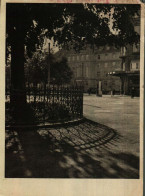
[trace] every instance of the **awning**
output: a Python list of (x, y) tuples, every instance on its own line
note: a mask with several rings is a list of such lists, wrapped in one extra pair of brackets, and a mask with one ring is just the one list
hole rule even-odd
[(114, 71), (112, 72), (108, 72), (108, 75), (115, 76), (120, 76), (131, 75), (129, 76), (134, 75), (139, 75), (140, 73), (140, 71)]

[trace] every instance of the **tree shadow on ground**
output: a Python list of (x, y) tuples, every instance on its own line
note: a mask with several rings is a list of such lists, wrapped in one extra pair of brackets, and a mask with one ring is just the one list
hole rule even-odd
[(121, 137), (117, 133), (116, 131), (110, 128), (88, 120), (84, 120), (86, 121), (73, 125), (48, 129), (21, 128), (16, 130), (6, 131), (6, 144), (5, 177), (10, 178), (33, 178), (102, 178), (139, 178), (139, 158), (134, 155), (130, 154), (123, 153), (116, 151), (118, 143)]
[(118, 154), (112, 153), (109, 154), (119, 160), (121, 160), (125, 163), (123, 164), (126, 164), (135, 169), (139, 170), (139, 158), (136, 156), (132, 154), (126, 153), (120, 153)]

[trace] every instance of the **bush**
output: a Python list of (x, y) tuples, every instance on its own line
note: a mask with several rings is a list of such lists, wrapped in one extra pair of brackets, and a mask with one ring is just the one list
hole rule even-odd
[(24, 112), (22, 113), (15, 114), (13, 108), (10, 107), (10, 104), (7, 103), (6, 106), (6, 124), (36, 124), (43, 121), (50, 122), (58, 122), (68, 120), (72, 117), (71, 116), (69, 110), (69, 108), (64, 104), (62, 105), (58, 103), (49, 103), (40, 102), (36, 103), (27, 103), (25, 107), (24, 108)]
[(31, 104), (32, 109), (33, 108), (36, 118), (40, 120), (53, 121), (55, 122), (60, 121), (67, 119), (69, 119), (71, 116), (69, 110), (69, 109), (64, 103), (63, 105), (58, 103), (46, 103), (40, 102), (36, 104), (35, 105)]

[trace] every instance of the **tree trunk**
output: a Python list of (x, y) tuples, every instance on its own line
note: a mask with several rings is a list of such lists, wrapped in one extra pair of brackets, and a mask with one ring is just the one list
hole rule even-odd
[(17, 26), (14, 32), (13, 31), (13, 36), (12, 40), (13, 40), (11, 47), (11, 94), (10, 98), (11, 104), (22, 104), (26, 103), (25, 86), (24, 69), (24, 36), (23, 29), (18, 26), (17, 24), (18, 28)]
[(11, 88), (10, 99), (11, 107), (13, 108), (14, 116), (14, 121), (18, 122), (19, 121), (23, 121), (23, 110), (25, 106), (26, 102), (25, 84), (24, 69), (24, 39), (25, 37), (24, 32), (22, 28), (23, 25), (17, 25), (14, 30), (13, 32), (11, 48)]

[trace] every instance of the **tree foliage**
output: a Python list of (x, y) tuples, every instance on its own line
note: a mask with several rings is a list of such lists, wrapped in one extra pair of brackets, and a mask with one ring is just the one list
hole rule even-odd
[[(140, 5), (135, 5), (131, 4), (127, 5), (103, 4), (74, 4), (32, 3), (7, 3), (6, 8), (6, 29), (7, 49), (11, 48), (10, 50), (6, 50), (11, 52), (11, 85), (12, 89), (11, 94), (11, 98), (17, 102), (21, 99), (21, 106), (25, 101), (27, 97), (17, 92), (25, 89), (24, 67), (24, 63), (25, 59), (24, 56), (25, 52), (30, 58), (35, 50), (43, 45), (43, 38), (46, 37), (49, 39), (53, 38), (54, 42), (58, 43), (58, 46), (68, 48), (72, 48), (78, 51), (87, 44), (92, 45), (106, 45), (106, 44), (119, 46), (123, 46), (128, 44), (132, 44), (139, 41), (139, 35), (135, 31), (131, 20), (134, 15), (139, 13)], [(119, 32), (115, 34), (110, 27), (110, 22), (113, 22), (113, 29)], [(7, 56), (8, 58), (8, 51)]]
[(47, 69), (48, 67), (47, 58), (42, 54), (38, 52), (35, 52), (31, 58), (27, 58), (27, 60), (25, 64), (25, 78), (26, 82), (30, 84), (31, 83), (32, 83), (36, 86), (39, 83), (47, 83), (47, 75), (48, 69)]
[[(25, 74), (26, 82), (30, 84), (31, 83), (33, 83), (36, 87), (36, 85), (41, 83), (43, 84), (47, 84), (48, 82), (48, 72), (50, 71), (50, 83), (53, 84), (61, 85), (64, 84), (69, 84), (72, 78), (73, 73), (72, 72), (69, 66), (68, 65), (67, 60), (64, 56), (63, 58), (59, 60), (55, 59), (55, 56), (51, 54), (52, 55), (44, 54), (39, 52), (35, 52), (32, 57), (33, 58), (28, 58), (25, 64)], [(49, 68), (50, 65), (50, 69)]]
[(59, 85), (64, 84), (69, 84), (71, 81), (73, 74), (70, 68), (67, 63), (67, 59), (66, 58), (62, 58), (62, 60), (58, 62), (54, 62), (51, 64), (50, 71), (50, 77), (53, 81), (54, 79), (54, 83)]
[[(38, 45), (42, 45), (43, 37), (44, 35), (50, 39), (53, 37), (54, 41), (58, 41), (58, 45), (66, 46), (69, 43), (73, 43), (73, 47), (77, 49), (87, 43), (92, 44), (101, 45), (110, 44), (121, 45), (125, 45), (129, 43), (133, 43), (139, 40), (139, 37), (136, 32), (133, 31), (133, 27), (131, 19), (134, 15), (139, 13), (140, 5), (124, 5), (84, 4), (43, 4), (17, 3), (7, 3), (7, 41), (8, 45), (13, 43), (13, 35), (19, 26), (21, 32), (24, 36), (24, 43), (26, 47), (28, 55), (30, 56)], [(109, 25), (111, 16), (113, 19), (113, 28), (118, 30), (118, 34), (114, 35), (112, 31), (110, 31)]]

